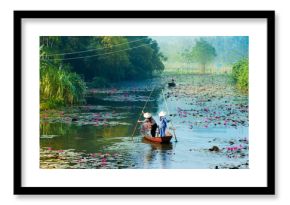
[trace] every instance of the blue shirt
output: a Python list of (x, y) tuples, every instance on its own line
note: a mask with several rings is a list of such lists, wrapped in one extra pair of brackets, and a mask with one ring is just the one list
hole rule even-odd
[(160, 120), (161, 121), (160, 134), (161, 138), (162, 137), (166, 136), (167, 120), (165, 117), (164, 118), (163, 116)]

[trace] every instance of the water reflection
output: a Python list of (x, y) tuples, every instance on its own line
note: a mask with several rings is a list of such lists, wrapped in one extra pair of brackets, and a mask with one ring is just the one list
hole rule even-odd
[(121, 142), (120, 136), (126, 136), (129, 134), (129, 130), (128, 126), (122, 126), (108, 127), (110, 126), (104, 128), (87, 125), (83, 126), (79, 126), (75, 124), (51, 123), (44, 124), (42, 123), (40, 127), (41, 139), (40, 143), (41, 147), (51, 147), (54, 149), (66, 150), (67, 149), (74, 149), (78, 151), (83, 151), (89, 153), (93, 153), (103, 151), (104, 148), (112, 145), (117, 142)]
[[(220, 164), (225, 164), (230, 167), (232, 163), (240, 164), (248, 161), (248, 145), (244, 142), (248, 142), (248, 97), (237, 92), (235, 88), (227, 83), (227, 76), (210, 76), (184, 75), (175, 77), (178, 86), (171, 88), (160, 84), (169, 80), (160, 79), (155, 82), (163, 87), (172, 119), (174, 123), (179, 141), (176, 147), (176, 143), (170, 144), (157, 144), (142, 140), (143, 138), (138, 129), (132, 138), (132, 134), (137, 120), (154, 84), (150, 84), (148, 89), (141, 86), (144, 82), (127, 85), (116, 86), (118, 89), (96, 90), (87, 96), (87, 105), (72, 107), (62, 110), (58, 110), (41, 113), (40, 126), (40, 146), (43, 150), (44, 156), (41, 162), (45, 163), (49, 162), (48, 156), (62, 157), (62, 160), (70, 160), (70, 156), (74, 154), (77, 159), (72, 159), (73, 164), (79, 162), (83, 164), (72, 168), (127, 168), (154, 169), (164, 168), (168, 169), (191, 168), (210, 168)], [(160, 87), (157, 86), (144, 111), (152, 112), (154, 119), (158, 121), (157, 112), (166, 109)], [(217, 146), (223, 151), (220, 153), (212, 153), (207, 150), (213, 146)], [(239, 155), (231, 155), (236, 150), (227, 150), (239, 146), (244, 148)], [(77, 117), (77, 121), (71, 120)]]
[[(150, 145), (150, 150), (149, 148), (146, 154), (145, 152), (144, 162), (145, 166), (146, 166), (149, 168), (153, 167), (160, 168), (169, 168), (170, 166), (173, 147), (172, 143), (166, 144), (153, 143), (146, 141), (148, 140), (143, 139), (142, 142), (146, 144)], [(155, 166), (157, 165), (158, 167)]]

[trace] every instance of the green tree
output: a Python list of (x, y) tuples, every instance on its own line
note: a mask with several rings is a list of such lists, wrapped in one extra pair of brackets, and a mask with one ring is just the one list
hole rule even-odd
[[(148, 78), (152, 77), (153, 73), (156, 72), (162, 72), (164, 69), (164, 65), (162, 61), (166, 60), (166, 59), (160, 51), (157, 42), (145, 36), (129, 36), (131, 37), (127, 37), (129, 41), (134, 43), (130, 43), (130, 48), (132, 48), (128, 53), (131, 64), (131, 68), (130, 72), (126, 73), (132, 78), (135, 79)], [(140, 41), (135, 41), (139, 39), (143, 39)]]
[(191, 64), (193, 60), (192, 58), (191, 51), (188, 49), (183, 50), (181, 53), (180, 51), (180, 56), (182, 63), (183, 61), (184, 66), (187, 70), (191, 68)]
[[(86, 85), (82, 78), (78, 74), (71, 72), (68, 64), (64, 64), (60, 61), (55, 60), (49, 61), (45, 58), (40, 60), (40, 108), (45, 109), (58, 108), (56, 107), (76, 104), (80, 104), (84, 102), (85, 89)], [(51, 45), (54, 45), (50, 41), (55, 39), (46, 38), (45, 41), (48, 44), (41, 44), (40, 49), (40, 56), (42, 57), (47, 56), (47, 51), (51, 50)]]
[(193, 60), (201, 64), (202, 68), (202, 72), (205, 73), (206, 65), (208, 63), (212, 62), (217, 55), (214, 47), (206, 41), (202, 39), (196, 42), (195, 46), (191, 49), (191, 53), (190, 54)]
[(118, 82), (116, 81), (150, 78), (153, 74), (162, 72), (164, 70), (164, 66), (163, 62), (165, 58), (159, 50), (157, 42), (146, 36), (62, 36), (58, 37), (40, 36), (41, 60), (54, 64), (59, 68), (67, 68), (66, 71), (74, 72), (81, 76), (87, 82), (93, 87), (103, 87), (108, 85), (112, 82)]
[(247, 92), (248, 90), (248, 75), (249, 73), (248, 58), (245, 58), (240, 60), (233, 65), (232, 71), (232, 75), (235, 82), (238, 88), (243, 91)]
[(99, 37), (101, 49), (97, 51), (97, 55), (101, 55), (95, 58), (91, 58), (87, 60), (87, 64), (95, 71), (92, 76), (98, 76), (103, 78), (109, 81), (118, 81), (123, 80), (126, 76), (126, 71), (130, 64), (128, 53), (129, 45), (127, 39), (123, 37), (115, 36), (106, 36), (104, 37)]

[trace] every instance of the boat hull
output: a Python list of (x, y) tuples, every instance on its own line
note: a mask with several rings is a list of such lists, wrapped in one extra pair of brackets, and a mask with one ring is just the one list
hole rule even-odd
[(169, 88), (170, 87), (173, 87), (177, 84), (173, 83), (168, 83)]
[(144, 136), (144, 139), (151, 142), (156, 143), (170, 143), (170, 141), (172, 137), (172, 135), (168, 135), (164, 137), (158, 137)]

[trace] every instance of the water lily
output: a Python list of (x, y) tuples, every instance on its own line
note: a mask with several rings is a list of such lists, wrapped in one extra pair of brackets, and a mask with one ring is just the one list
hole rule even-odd
[(107, 161), (105, 157), (103, 158), (102, 158), (101, 162), (103, 166), (106, 165), (106, 161)]

